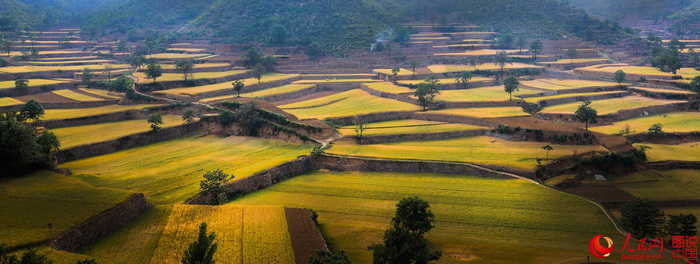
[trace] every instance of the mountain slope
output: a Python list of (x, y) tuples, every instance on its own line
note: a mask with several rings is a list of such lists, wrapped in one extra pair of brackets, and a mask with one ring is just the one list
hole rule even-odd
[(24, 30), (37, 28), (45, 23), (46, 15), (42, 12), (26, 4), (16, 0), (0, 0), (0, 30)]

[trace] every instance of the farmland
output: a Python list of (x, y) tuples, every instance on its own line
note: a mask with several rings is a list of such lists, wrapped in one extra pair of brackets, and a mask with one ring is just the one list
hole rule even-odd
[[(150, 125), (146, 120), (131, 120), (108, 123), (102, 123), (82, 126), (68, 127), (50, 130), (60, 139), (62, 149), (68, 149), (73, 147), (95, 143), (117, 139), (121, 137), (143, 132), (147, 132), (151, 130)], [(166, 128), (176, 126), (183, 124), (182, 117), (174, 115), (164, 115), (163, 120), (164, 124), (159, 126)]]
[[(439, 74), (453, 72), (459, 72), (479, 70), (500, 70), (500, 66), (496, 64), (492, 63), (487, 63), (474, 66), (458, 65), (431, 65), (427, 67), (430, 71), (436, 74)], [(512, 69), (535, 68), (541, 68), (541, 66), (537, 66), (528, 64), (518, 63), (513, 63), (511, 64), (507, 64), (503, 67), (506, 69)]]
[[(71, 66), (34, 66), (28, 65), (30, 66), (13, 66), (0, 68), (0, 73), (29, 73), (40, 72), (63, 71), (72, 71), (76, 72), (81, 71), (86, 67), (85, 65)], [(110, 66), (114, 69), (125, 69), (129, 67), (129, 65), (121, 64), (111, 64)]]
[(618, 94), (621, 92), (619, 91), (611, 91), (610, 92), (606, 92), (584, 93), (571, 93), (554, 95), (550, 96), (532, 97), (528, 97), (524, 99), (526, 102), (535, 103), (550, 100), (556, 99), (571, 98), (587, 97), (607, 95)]
[[(367, 129), (362, 133), (366, 136), (400, 134), (437, 133), (442, 132), (463, 131), (485, 129), (485, 127), (474, 126), (472, 125), (452, 124), (439, 122), (416, 120), (397, 120), (395, 121), (391, 121), (371, 123), (367, 124)], [(345, 136), (355, 136), (355, 126), (346, 126), (339, 129), (340, 133)]]
[[(576, 69), (583, 72), (595, 72), (608, 73), (612, 74), (618, 70), (622, 70), (628, 74), (633, 74), (645, 76), (658, 77), (670, 77), (675, 74), (660, 71), (658, 68), (651, 67), (637, 66), (633, 66), (621, 64), (606, 64), (602, 65), (598, 65)], [(678, 70), (677, 74), (681, 76), (686, 79), (691, 79), (700, 76), (700, 71), (692, 68), (683, 68)]]
[[(193, 73), (193, 76), (189, 79), (211, 79), (243, 74), (249, 72), (246, 70), (230, 70), (232, 71), (218, 72), (201, 72)], [(156, 80), (163, 82), (172, 81), (180, 81), (184, 80), (184, 76), (182, 74), (172, 73), (165, 73), (160, 77)], [(133, 75), (138, 78), (140, 83), (149, 83), (154, 81), (152, 79), (148, 79), (144, 73), (138, 72)]]
[[(438, 84), (457, 84), (457, 78), (438, 78)], [(468, 81), (470, 82), (468, 83), (493, 81), (494, 79), (493, 78), (485, 77), (474, 77)], [(416, 85), (421, 82), (424, 82), (424, 80), (398, 80), (399, 85), (400, 84), (409, 85)]]
[[(61, 84), (65, 83), (69, 83), (72, 81), (64, 80), (60, 80), (40, 79), (28, 79), (29, 83), (28, 84), (29, 87), (33, 87), (47, 85)], [(0, 81), (0, 90), (5, 89), (14, 89), (15, 87), (15, 81)]]
[(510, 117), (527, 116), (531, 115), (525, 112), (524, 112), (522, 108), (518, 107), (486, 107), (482, 108), (459, 108), (439, 110), (435, 111), (431, 111), (430, 113), (450, 115), (470, 117), (479, 118), (493, 118)]
[(45, 111), (46, 113), (42, 120), (49, 121), (51, 120), (68, 119), (99, 115), (115, 113), (127, 111), (132, 110), (141, 110), (146, 108), (158, 106), (154, 104), (149, 104), (145, 105), (111, 105), (99, 107), (89, 108), (58, 109), (49, 109)]
[[(156, 93), (177, 95), (186, 96), (194, 96), (209, 92), (214, 92), (233, 88), (231, 82), (222, 82), (224, 83), (219, 83), (201, 86), (193, 87), (178, 88), (160, 91)], [(299, 76), (295, 74), (286, 74), (270, 73), (262, 76), (260, 82), (261, 84), (273, 82), (283, 80), (289, 79)], [(254, 78), (248, 78), (246, 79), (242, 79), (245, 85), (250, 86), (258, 83), (258, 80)], [(180, 79), (176, 80), (182, 80), (182, 75), (178, 75)]]
[(628, 124), (633, 133), (646, 133), (648, 128), (654, 124), (659, 123), (663, 125), (663, 131), (668, 132), (677, 132), (684, 133), (698, 131), (700, 130), (700, 113), (694, 112), (675, 112), (666, 114), (641, 117), (620, 121), (610, 125), (591, 128), (592, 132), (593, 131), (609, 134), (616, 134)]
[(594, 87), (599, 87), (603, 88), (610, 87), (615, 87), (619, 85), (617, 83), (601, 81), (574, 80), (545, 79), (536, 79), (538, 80), (527, 81), (523, 81), (521, 84), (527, 87), (546, 90), (557, 91), (566, 90), (570, 90)]
[(637, 146), (645, 146), (651, 148), (646, 150), (647, 157), (650, 162), (673, 161), (700, 161), (700, 142), (690, 142), (682, 144), (674, 145), (656, 144), (644, 143), (634, 144)]
[(381, 92), (385, 93), (394, 94), (404, 94), (413, 93), (414, 91), (415, 90), (409, 88), (393, 84), (394, 83), (384, 82), (379, 82), (375, 83), (369, 83), (363, 84), (366, 86), (370, 89)]
[[(449, 102), (480, 102), (503, 101), (509, 101), (509, 94), (505, 93), (503, 86), (491, 86), (493, 87), (488, 87), (460, 90), (442, 90), (435, 100)], [(527, 95), (541, 93), (538, 91), (523, 88), (513, 93), (514, 100), (519, 100), (515, 97), (519, 95)]]
[(66, 89), (62, 90), (52, 91), (52, 93), (57, 95), (71, 99), (77, 101), (88, 102), (101, 101), (105, 100), (104, 98), (100, 98), (77, 92), (76, 92), (72, 90), (67, 90)]
[(398, 111), (414, 111), (419, 110), (419, 106), (374, 96), (362, 90), (355, 89), (349, 91), (311, 100), (295, 103), (279, 106), (284, 110), (296, 116), (301, 119), (314, 118), (320, 119), (338, 117), (344, 117), (374, 113)]
[[(662, 100), (643, 97), (631, 96), (626, 97), (600, 100), (595, 101), (590, 105), (597, 110), (599, 115), (613, 114), (622, 110), (635, 109), (644, 107), (665, 105), (684, 102), (683, 101), (667, 100)], [(545, 107), (540, 112), (554, 114), (573, 114), (580, 105), (582, 103), (577, 102), (571, 103)]]
[[(615, 177), (609, 180), (609, 183), (637, 197), (648, 198), (654, 200), (684, 200), (696, 199), (700, 194), (700, 187), (696, 181), (697, 171), (689, 170), (650, 171), (637, 172), (623, 177)], [(584, 182), (588, 184), (599, 184), (591, 179)]]

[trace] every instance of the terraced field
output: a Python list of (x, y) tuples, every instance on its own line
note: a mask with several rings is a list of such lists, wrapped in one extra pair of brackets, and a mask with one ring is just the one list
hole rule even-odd
[[(290, 93), (295, 92), (307, 89), (314, 87), (316, 85), (310, 84), (291, 84), (289, 85), (285, 85), (262, 90), (254, 92), (246, 93), (241, 94), (242, 97), (247, 97), (252, 98), (269, 96)], [(213, 100), (215, 98), (209, 98), (207, 99), (201, 101)]]
[(481, 49), (479, 50), (473, 50), (461, 52), (449, 53), (436, 53), (433, 55), (438, 56), (491, 56), (495, 55), (500, 52), (505, 52), (508, 54), (514, 54), (519, 52), (519, 50), (499, 50), (485, 49)]
[[(427, 234), (427, 239), (445, 253), (440, 263), (458, 263), (463, 260), (472, 263), (520, 263), (575, 262), (588, 254), (588, 242), (592, 236), (601, 233), (614, 236), (614, 240), (622, 239), (601, 211), (592, 204), (578, 197), (544, 188), (523, 180), (502, 180), (452, 175), (351, 172), (313, 172), (283, 182), (262, 191), (253, 193), (231, 203), (230, 206), (251, 205), (276, 205), (314, 209), (319, 215), (319, 221), (335, 246), (346, 251), (355, 263), (371, 263), (371, 253), (365, 249), (372, 243), (379, 243), (394, 213), (396, 202), (402, 198), (417, 195), (429, 202), (436, 218), (435, 228)], [(546, 249), (548, 254), (541, 254), (541, 249)]]
[[(534, 170), (537, 164), (536, 158), (544, 158), (546, 153), (541, 148), (544, 144), (540, 142), (523, 142), (511, 141), (485, 136), (470, 137), (442, 140), (416, 141), (369, 145), (358, 145), (350, 143), (339, 143), (327, 152), (334, 154), (374, 158), (460, 162), (465, 162), (489, 165), (496, 165), (528, 170)], [(574, 148), (579, 154), (591, 151), (608, 152), (602, 146), (578, 145), (551, 145), (555, 149), (549, 152), (549, 159), (555, 159), (570, 156)]]
[[(493, 87), (488, 87), (460, 90), (446, 90), (440, 91), (440, 94), (434, 99), (438, 101), (453, 102), (478, 102), (509, 101), (509, 94), (505, 92), (503, 86), (491, 86)], [(521, 88), (518, 91), (513, 93), (513, 100), (519, 100), (516, 96), (523, 95), (536, 94), (542, 92), (529, 89)]]
[[(491, 81), (495, 80), (493, 78), (485, 77), (474, 77), (468, 82), (468, 86), (474, 86), (470, 83), (479, 82), (484, 82)], [(440, 82), (437, 84), (457, 84), (457, 78), (442, 78), (437, 80)], [(424, 80), (399, 80), (398, 82), (399, 84), (408, 85), (416, 85), (421, 82), (424, 82)]]
[[(404, 68), (400, 68), (399, 72), (396, 74), (399, 76), (410, 76), (414, 74), (416, 74), (412, 71)], [(374, 69), (373, 72), (380, 73), (393, 76), (393, 74), (392, 69)]]
[[(696, 200), (700, 195), (700, 185), (697, 181), (698, 171), (676, 169), (678, 170), (660, 171), (642, 171), (621, 177), (611, 177), (606, 184), (611, 184), (636, 197), (647, 198), (654, 200)], [(592, 179), (586, 179), (583, 183), (590, 184), (602, 184)]]
[(396, 85), (392, 83), (388, 82), (379, 82), (375, 83), (369, 83), (363, 84), (370, 89), (381, 92), (391, 94), (408, 94), (413, 93), (416, 91), (415, 90), (402, 86)]
[(617, 94), (621, 93), (621, 91), (610, 91), (608, 92), (583, 93), (571, 93), (554, 95), (550, 96), (532, 97), (528, 97), (524, 99), (527, 102), (532, 103), (536, 103), (549, 100), (557, 99), (570, 98), (589, 97), (606, 95)]
[(208, 223), (208, 232), (215, 232), (217, 236), (216, 241), (219, 246), (214, 258), (218, 260), (226, 260), (226, 263), (295, 263), (294, 255), (288, 230), (284, 208), (277, 206), (227, 206), (223, 207), (187, 205), (176, 205), (169, 217), (152, 259), (150, 263), (157, 264), (181, 263), (182, 254), (191, 242), (197, 239), (199, 224), (203, 222)]
[[(453, 72), (459, 72), (481, 70), (500, 70), (500, 66), (496, 64), (492, 63), (484, 63), (486, 64), (475, 65), (477, 66), (457, 65), (432, 65), (427, 67), (430, 71), (436, 74), (448, 73)], [(512, 69), (535, 68), (541, 68), (541, 66), (537, 66), (528, 64), (518, 63), (513, 63), (511, 64), (506, 64), (504, 68), (507, 69)]]
[(470, 117), (479, 118), (497, 118), (508, 117), (531, 116), (520, 107), (486, 107), (482, 108), (458, 108), (446, 109), (427, 112), (430, 113), (450, 115)]
[[(612, 74), (618, 70), (622, 70), (626, 73), (640, 75), (656, 77), (671, 77), (675, 74), (660, 71), (658, 68), (641, 66), (632, 66), (624, 64), (605, 64), (603, 65), (597, 65), (588, 67), (578, 68), (577, 70), (585, 72), (587, 71), (592, 72), (608, 73)], [(684, 79), (691, 79), (700, 76), (700, 71), (693, 68), (682, 68), (677, 71), (677, 75), (681, 75)]]
[(620, 121), (610, 125), (590, 128), (590, 130), (608, 134), (619, 134), (619, 131), (624, 128), (627, 123), (634, 132), (632, 133), (646, 133), (649, 127), (650, 127), (654, 124), (659, 123), (663, 125), (663, 131), (668, 132), (676, 132), (683, 133), (700, 131), (700, 113), (696, 112), (675, 112), (666, 114), (641, 117)]
[[(85, 65), (69, 66), (37, 66), (28, 65), (24, 66), (12, 66), (0, 68), (0, 73), (27, 73), (40, 72), (63, 71), (69, 71), (77, 72), (81, 71), (86, 67)], [(122, 64), (111, 64), (112, 69), (126, 69), (130, 67), (130, 65)], [(98, 66), (92, 70), (96, 70)]]
[(646, 146), (651, 148), (646, 150), (648, 162), (675, 161), (687, 161), (700, 162), (700, 142), (690, 142), (677, 145), (654, 144), (644, 143), (635, 144), (635, 146)]
[(261, 171), (295, 159), (300, 155), (308, 154), (313, 146), (308, 145), (288, 144), (277, 141), (255, 138), (237, 137), (221, 138), (213, 136), (190, 136), (179, 139), (162, 142), (86, 159), (61, 164), (62, 167), (71, 169), (75, 176), (95, 186), (131, 190), (145, 193), (149, 202), (158, 204), (169, 203), (181, 203), (194, 196), (199, 192), (199, 184), (205, 171), (221, 169), (227, 173), (235, 175), (235, 180), (244, 178)]
[(172, 53), (160, 53), (158, 54), (153, 54), (149, 56), (149, 58), (160, 59), (197, 59), (209, 56), (212, 54), (192, 54)]
[(637, 87), (630, 87), (631, 89), (636, 90), (654, 93), (671, 94), (684, 94), (688, 95), (691, 94), (695, 94), (694, 92), (682, 90), (666, 89), (657, 88)]
[[(71, 81), (69, 80), (61, 80), (41, 79), (28, 79), (29, 81), (28, 85), (29, 87), (33, 87), (47, 85), (53, 85), (58, 84), (71, 83)], [(5, 89), (14, 89), (15, 87), (15, 81), (0, 81), (0, 90)]]
[(49, 109), (45, 111), (45, 114), (42, 120), (46, 121), (62, 119), (67, 119), (76, 118), (106, 114), (122, 112), (132, 110), (140, 110), (151, 107), (160, 106), (156, 104), (142, 104), (140, 105), (111, 105), (99, 107), (89, 108), (60, 109)]
[[(199, 72), (193, 73), (192, 77), (187, 79), (211, 79), (220, 78), (247, 73), (250, 70), (230, 70), (232, 71), (214, 72)], [(183, 81), (184, 79), (183, 74), (175, 73), (165, 73), (160, 77), (158, 77), (156, 81), (160, 82), (177, 81)], [(151, 79), (147, 79), (145, 73), (141, 72), (137, 72), (133, 75), (138, 78), (140, 83), (151, 83), (154, 81)]]
[(113, 99), (119, 99), (123, 98), (123, 95), (118, 93), (108, 91), (99, 89), (81, 88), (78, 89), (78, 90), (91, 94), (97, 95), (103, 97)]
[[(364, 136), (386, 135), (401, 134), (412, 134), (433, 133), (459, 131), (465, 131), (482, 129), (486, 129), (486, 127), (460, 124), (452, 124), (448, 123), (407, 119), (409, 120), (400, 120), (371, 123), (367, 124), (367, 128), (363, 133)], [(355, 126), (347, 126), (345, 127), (341, 127), (338, 131), (345, 136), (356, 136)]]
[[(219, 91), (228, 89), (232, 91), (232, 82), (224, 82), (215, 84), (193, 87), (178, 88), (159, 91), (154, 92), (156, 93), (177, 95), (184, 96), (194, 96), (209, 92)], [(273, 73), (269, 73), (262, 76), (260, 83), (263, 84), (278, 81), (294, 78), (298, 76), (298, 74), (287, 74)], [(254, 78), (241, 79), (248, 86), (253, 85), (258, 83), (258, 80)]]
[(71, 90), (63, 89), (64, 90), (60, 90), (52, 91), (51, 93), (64, 97), (77, 101), (84, 102), (91, 102), (102, 101), (106, 100), (104, 98), (96, 97), (88, 95)]
[(284, 110), (302, 119), (316, 118), (321, 119), (337, 117), (344, 117), (376, 113), (398, 111), (417, 111), (421, 107), (411, 104), (374, 96), (362, 90), (356, 89), (320, 98), (279, 106)]
[[(592, 101), (591, 107), (597, 110), (599, 115), (613, 114), (623, 110), (642, 108), (644, 107), (665, 105), (684, 102), (685, 101), (666, 100), (662, 100), (636, 96), (627, 96), (627, 97), (608, 99)], [(575, 102), (573, 103), (563, 104), (559, 105), (544, 107), (541, 112), (552, 114), (573, 114), (581, 104), (580, 102)]]
[(326, 79), (324, 80), (299, 80), (292, 82), (295, 84), (314, 84), (333, 83), (358, 83), (377, 82), (381, 82), (381, 80), (373, 79)]
[[(612, 82), (600, 81), (578, 80), (574, 80), (568, 79), (564, 80), (556, 79), (539, 79), (535, 80), (527, 81), (522, 81), (521, 85), (528, 87), (539, 89), (555, 91), (568, 90), (596, 87), (606, 88), (615, 87), (619, 84)], [(627, 83), (622, 85), (628, 85)]]
[(540, 64), (551, 65), (561, 65), (570, 64), (583, 63), (596, 62), (605, 63), (609, 61), (608, 59), (602, 58), (583, 58), (579, 59), (572, 59), (574, 60), (568, 59), (561, 59), (554, 61), (547, 62), (543, 62)]
[(25, 103), (21, 101), (14, 98), (8, 97), (1, 97), (0, 100), (0, 107), (11, 106), (24, 104)]
[[(146, 120), (130, 120), (128, 121), (112, 122), (89, 125), (60, 128), (51, 130), (59, 139), (62, 149), (67, 149), (78, 146), (107, 141), (138, 133), (147, 132), (151, 130), (150, 125)], [(163, 128), (178, 126), (183, 124), (182, 117), (175, 115), (162, 115), (164, 124), (160, 125)]]

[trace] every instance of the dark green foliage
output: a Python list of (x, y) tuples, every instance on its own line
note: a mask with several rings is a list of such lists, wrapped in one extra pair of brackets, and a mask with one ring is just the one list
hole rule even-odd
[(305, 49), (305, 54), (311, 58), (317, 58), (323, 56), (325, 52), (322, 46), (319, 42), (315, 41), (309, 44)]
[(209, 171), (203, 175), (204, 179), (200, 183), (200, 190), (203, 192), (212, 196), (214, 200), (214, 203), (219, 205), (225, 203), (227, 200), (227, 196), (223, 185), (229, 181), (234, 178), (234, 175), (225, 173), (221, 170), (218, 169), (214, 171)]
[(111, 91), (122, 92), (126, 92), (127, 90), (132, 88), (134, 83), (134, 80), (128, 77), (124, 76), (120, 76), (109, 84), (109, 90)]
[(678, 49), (681, 48), (676, 44), (670, 43), (669, 47), (655, 46), (651, 49), (651, 58), (652, 66), (658, 68), (662, 71), (671, 73), (676, 74), (677, 70), (683, 67)]
[(509, 126), (501, 124), (500, 123), (494, 131), (495, 132), (501, 134), (512, 134), (513, 132)]
[(667, 134), (663, 131), (663, 125), (660, 123), (655, 123), (648, 128), (647, 134), (652, 135), (663, 135)]
[(47, 13), (46, 10), (41, 10), (33, 6), (23, 3), (17, 0), (0, 0), (0, 26), (0, 31), (5, 31), (24, 30), (35, 29), (53, 22), (53, 21)]
[(201, 116), (199, 112), (195, 109), (190, 107), (183, 109), (182, 117), (183, 121), (187, 124), (194, 122), (194, 119), (199, 117)]
[(423, 107), (423, 111), (426, 111), (427, 107), (432, 104), (436, 96), (440, 94), (437, 84), (439, 82), (434, 76), (430, 76), (426, 81), (418, 84), (416, 89), (413, 95), (418, 98), (419, 104)]
[(272, 44), (283, 44), (286, 42), (287, 36), (287, 31), (285, 27), (279, 24), (275, 24), (277, 25), (272, 26), (269, 31), (269, 38), (268, 42)]
[(620, 223), (623, 229), (629, 232), (634, 236), (638, 238), (655, 238), (663, 235), (662, 229), (665, 221), (664, 214), (650, 199), (637, 199), (622, 206), (620, 209), (621, 218)]
[(45, 112), (41, 104), (37, 101), (33, 99), (31, 99), (21, 107), (19, 111), (21, 115), (24, 119), (31, 119), (34, 121), (39, 121), (41, 117), (45, 114)]
[(194, 61), (191, 59), (185, 59), (181, 60), (177, 60), (176, 63), (176, 69), (178, 73), (183, 74), (184, 81), (186, 82), (187, 81), (189, 76), (192, 76), (194, 69)]
[(325, 144), (316, 144), (310, 153), (312, 158), (315, 158), (326, 153), (324, 152), (332, 147), (332, 142), (329, 143), (324, 145)]
[(243, 65), (247, 68), (259, 70), (255, 68), (260, 66), (264, 68), (264, 71), (261, 70), (261, 74), (264, 74), (265, 71), (270, 71), (274, 70), (274, 66), (277, 64), (275, 59), (272, 55), (268, 54), (261, 50), (255, 47), (250, 47), (247, 51)]
[(147, 122), (151, 124), (150, 127), (152, 132), (157, 132), (161, 130), (161, 128), (159, 125), (165, 124), (164, 123), (162, 119), (162, 115), (157, 113), (155, 113), (148, 116)]
[(598, 115), (597, 114), (597, 110), (596, 110), (590, 106), (591, 102), (592, 101), (584, 101), (579, 107), (575, 113), (574, 112), (573, 120), (585, 123), (585, 129), (588, 130), (588, 127), (589, 123), (596, 124), (597, 122)]
[(153, 79), (155, 84), (157, 78), (161, 76), (162, 76), (163, 72), (162, 68), (159, 64), (155, 62), (152, 62), (147, 65), (147, 68), (145, 72), (147, 78), (152, 79)]
[(678, 215), (668, 215), (669, 217), (666, 227), (666, 233), (670, 236), (685, 236), (683, 237), (696, 236), (697, 234), (697, 217), (692, 214), (682, 214)]
[(232, 124), (236, 122), (236, 118), (233, 113), (234, 112), (229, 111), (225, 111), (220, 114), (219, 115), (217, 120), (220, 126), (221, 125), (223, 127), (230, 127)]
[(543, 44), (540, 40), (536, 40), (532, 42), (531, 42), (528, 50), (533, 56), (534, 59), (536, 59), (538, 54), (540, 54), (543, 50)]
[(24, 89), (28, 88), (29, 84), (29, 80), (25, 79), (19, 79), (15, 81), (15, 88), (20, 89)]
[(504, 88), (505, 92), (509, 94), (509, 100), (512, 101), (512, 93), (518, 91), (519, 89), (518, 87), (520, 83), (519, 83), (518, 79), (514, 76), (509, 76), (504, 79), (503, 84), (504, 82)]
[(342, 250), (338, 252), (333, 252), (326, 250), (319, 250), (315, 251), (319, 257), (312, 256), (310, 260), (309, 264), (350, 264), (352, 263), (346, 253)]
[(15, 255), (11, 255), (9, 248), (4, 245), (5, 244), (0, 244), (0, 264), (53, 264), (53, 261), (48, 260), (45, 255), (38, 254), (36, 249), (32, 249), (24, 253), (19, 260)]
[(614, 73), (613, 78), (615, 81), (616, 82), (620, 85), (625, 81), (626, 77), (626, 73), (622, 70), (619, 70)]
[(700, 93), (700, 76), (696, 76), (691, 82), (690, 85), (690, 89), (693, 91)]
[(216, 235), (214, 232), (210, 233), (207, 232), (207, 223), (201, 223), (199, 230), (198, 239), (189, 245), (188, 249), (184, 253), (182, 260), (182, 264), (215, 264), (214, 256), (218, 248), (218, 244), (214, 240), (216, 239)]
[(82, 72), (82, 84), (87, 85), (89, 85), (94, 75), (92, 72), (92, 69), (88, 67), (85, 67)]

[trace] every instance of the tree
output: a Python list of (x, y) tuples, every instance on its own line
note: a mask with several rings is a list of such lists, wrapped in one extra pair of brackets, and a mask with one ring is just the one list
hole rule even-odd
[(629, 124), (625, 124), (625, 126), (619, 131), (622, 136), (626, 138), (631, 134), (635, 132), (634, 130), (631, 130), (631, 128)]
[(128, 43), (126, 39), (123, 39), (118, 42), (116, 50), (118, 51), (116, 52), (125, 52), (128, 48)]
[(571, 61), (571, 64), (573, 64), (573, 60), (577, 58), (578, 54), (578, 53), (577, 49), (573, 48), (571, 48), (567, 50), (567, 57), (569, 57)]
[(214, 240), (216, 239), (216, 235), (214, 232), (208, 233), (206, 223), (201, 223), (199, 228), (198, 239), (189, 245), (185, 251), (182, 260), (182, 264), (215, 264), (214, 256), (218, 248), (218, 244)]
[(6, 38), (2, 40), (1, 45), (2, 51), (7, 54), (8, 58), (10, 56), (11, 52), (14, 47), (14, 40), (10, 38)]
[(216, 204), (224, 204), (227, 200), (227, 196), (223, 185), (230, 180), (234, 178), (234, 176), (229, 174), (224, 173), (222, 170), (218, 169), (216, 170), (207, 172), (203, 175), (204, 179), (200, 183), (200, 189), (205, 193), (212, 196)]
[(144, 56), (140, 55), (142, 56), (135, 56), (130, 59), (130, 65), (133, 67), (137, 67), (135, 68), (140, 69), (142, 65), (146, 64), (147, 60)]
[(367, 122), (362, 122), (357, 115), (353, 119), (353, 123), (355, 127), (354, 130), (356, 132), (356, 136), (360, 145), (361, 143), (362, 145), (363, 133), (367, 128), (368, 124)]
[(189, 124), (193, 122), (194, 122), (195, 118), (196, 118), (200, 117), (200, 113), (195, 109), (190, 107), (184, 109), (182, 114), (182, 118), (185, 123), (185, 124)]
[(416, 68), (420, 66), (422, 64), (418, 61), (416, 60), (412, 60), (408, 63), (411, 65), (412, 69), (412, 78), (415, 79), (416, 73)]
[(315, 41), (314, 41), (307, 46), (305, 50), (305, 54), (311, 58), (315, 59), (324, 55), (324, 51), (322, 46), (319, 42)]
[(695, 50), (691, 48), (689, 51), (689, 56), (691, 63), (691, 64), (693, 67), (697, 67), (700, 66), (700, 57), (696, 52)]
[(504, 74), (505, 65), (511, 62), (506, 52), (504, 51), (500, 51), (494, 56), (494, 60), (495, 64), (499, 67), (500, 71), (500, 76), (503, 76)]
[(163, 75), (163, 71), (160, 65), (154, 62), (150, 62), (152, 63), (149, 63), (145, 72), (147, 78), (149, 79), (153, 79), (154, 83), (155, 83), (157, 78)]
[(194, 71), (194, 61), (191, 59), (182, 59), (184, 60), (180, 60), (176, 61), (176, 69), (178, 73), (183, 74), (184, 81), (186, 82), (188, 78), (188, 76), (192, 76), (192, 75)]
[(20, 89), (24, 89), (28, 88), (29, 84), (30, 81), (26, 79), (19, 79), (15, 81), (15, 88)]
[(272, 71), (274, 66), (276, 64), (276, 60), (273, 56), (266, 53), (254, 47), (249, 47), (244, 59), (243, 64), (246, 68), (255, 68), (259, 64), (263, 66), (268, 71)]
[(700, 93), (700, 76), (696, 76), (691, 82), (690, 84), (691, 90), (695, 91), (696, 92)]
[(549, 145), (544, 145), (546, 146), (542, 146), (541, 148), (546, 151), (546, 157), (547, 161), (549, 159), (548, 157), (548, 153), (553, 150), (553, 147)]
[(155, 113), (148, 116), (147, 122), (151, 124), (150, 127), (152, 131), (152, 132), (156, 132), (160, 131), (161, 127), (158, 125), (164, 124), (163, 120), (162, 119), (162, 115), (158, 113)]
[(626, 73), (622, 70), (617, 70), (614, 74), (613, 78), (615, 82), (616, 82), (621, 86), (624, 81), (625, 81), (626, 77)]
[(540, 40), (536, 40), (531, 43), (529, 48), (529, 52), (533, 54), (533, 59), (537, 59), (537, 55), (541, 53), (543, 50), (544, 49), (543, 44)]
[(589, 123), (596, 124), (597, 122), (598, 115), (597, 114), (597, 110), (593, 108), (590, 106), (591, 102), (591, 101), (586, 100), (588, 101), (585, 101), (579, 106), (574, 115), (573, 118), (574, 121), (585, 123), (585, 129), (588, 130), (588, 127)]
[(522, 53), (522, 51), (527, 44), (526, 38), (524, 36), (520, 36), (517, 41), (517, 45), (519, 49), (519, 52)]
[(254, 75), (257, 80), (258, 80), (258, 84), (261, 84), (261, 79), (266, 72), (267, 72), (265, 67), (261, 64), (257, 64), (254, 69)]
[(21, 107), (19, 111), (24, 119), (32, 119), (34, 122), (38, 122), (40, 119), (45, 113), (45, 111), (42, 106), (39, 102), (33, 99), (31, 99)]
[(425, 263), (438, 260), (443, 254), (439, 251), (430, 252), (427, 247), (427, 241), (423, 236), (433, 228), (434, 216), (431, 210), (428, 202), (418, 197), (409, 197), (401, 200), (397, 205), (396, 216), (391, 220), (392, 227), (385, 232), (384, 240), (384, 244), (373, 244), (367, 248), (373, 252), (373, 263), (380, 263), (384, 264), (395, 263)]
[(319, 249), (316, 252), (319, 257), (312, 256), (310, 260), (309, 264), (351, 264), (349, 257), (343, 250), (335, 253), (327, 250), (323, 250)]
[(393, 67), (391, 71), (392, 71), (393, 82), (396, 84), (397, 82), (397, 77), (401, 69), (398, 67)]
[(505, 92), (509, 94), (510, 98), (509, 100), (512, 101), (512, 93), (520, 90), (519, 89), (518, 87), (520, 83), (519, 82), (515, 76), (510, 76), (504, 79), (504, 88)]
[(660, 123), (655, 123), (648, 128), (647, 134), (652, 135), (664, 135), (665, 133), (663, 130), (663, 125)]
[(468, 87), (467, 85), (469, 81), (473, 78), (473, 73), (468, 71), (466, 71), (459, 74), (456, 80), (457, 84), (460, 85), (460, 84), (464, 87), (462, 88), (466, 88)]
[(620, 223), (623, 228), (628, 231), (634, 236), (640, 238), (655, 238), (662, 235), (662, 228), (665, 221), (664, 214), (660, 209), (658, 209), (652, 201), (648, 199), (637, 199), (623, 205), (620, 209), (621, 219)]
[(281, 25), (277, 24), (270, 28), (270, 43), (275, 44), (284, 44), (286, 41), (287, 37), (287, 33), (286, 28)]
[(681, 236), (688, 237), (697, 235), (697, 226), (696, 228), (697, 221), (697, 217), (692, 214), (682, 214), (678, 215), (668, 215), (669, 219), (666, 226), (666, 231), (669, 236)]
[(436, 96), (440, 93), (437, 87), (437, 79), (435, 79), (433, 75), (432, 78), (427, 79), (426, 82), (422, 82), (418, 84), (413, 96), (417, 97), (420, 104), (423, 108), (423, 111), (426, 111), (427, 107), (432, 104)]
[(108, 83), (111, 83), (111, 76), (112, 66), (110, 64), (106, 64), (104, 67), (103, 72), (104, 73), (108, 76)]
[(90, 84), (93, 77), (92, 69), (88, 67), (86, 67), (83, 69), (82, 76), (82, 84), (87, 85), (89, 85)]
[[(233, 89), (236, 93), (236, 96), (239, 97), (240, 97), (240, 91), (244, 89), (245, 85), (243, 80), (236, 80), (232, 83)], [(257, 79), (257, 74), (256, 77)]]

